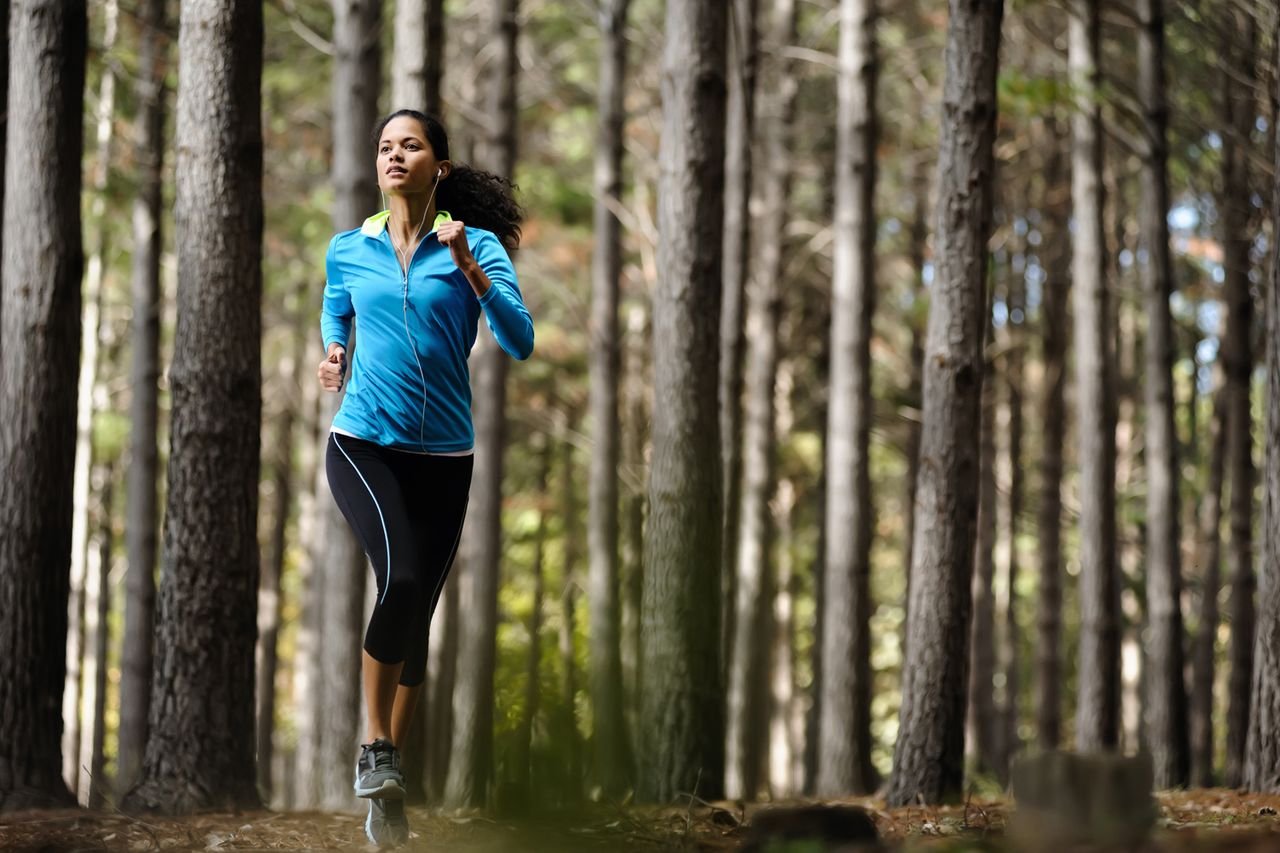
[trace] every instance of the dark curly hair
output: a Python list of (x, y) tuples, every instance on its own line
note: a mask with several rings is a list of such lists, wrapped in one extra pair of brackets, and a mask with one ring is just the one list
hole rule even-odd
[[(455, 218), (468, 224), (494, 233), (509, 251), (518, 248), (521, 237), (521, 223), (524, 218), (524, 211), (514, 198), (515, 186), (509, 179), (465, 164), (455, 163), (450, 171), (439, 183), (436, 193), (437, 210), (447, 210)], [(375, 149), (388, 122), (397, 117), (409, 117), (418, 122), (437, 160), (450, 160), (448, 136), (440, 120), (413, 109), (399, 109), (382, 118), (374, 125), (373, 140)]]

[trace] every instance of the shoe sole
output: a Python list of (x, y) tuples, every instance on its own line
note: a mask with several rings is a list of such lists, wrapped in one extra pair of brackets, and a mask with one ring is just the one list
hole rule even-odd
[(404, 787), (393, 780), (387, 779), (378, 788), (361, 788), (355, 785), (354, 790), (357, 796), (361, 798), (378, 799), (404, 799), (406, 794)]

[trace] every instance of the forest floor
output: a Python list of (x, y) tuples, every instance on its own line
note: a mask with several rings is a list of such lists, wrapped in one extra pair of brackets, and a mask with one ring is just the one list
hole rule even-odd
[[(413, 832), (405, 851), (456, 851), (470, 853), (611, 851), (735, 851), (744, 844), (752, 816), (763, 806), (693, 802), (683, 808), (593, 807), (590, 811), (544, 819), (497, 819), (478, 814), (450, 815), (415, 807), (408, 810)], [(0, 850), (48, 853), (68, 851), (237, 850), (374, 850), (364, 839), (362, 818), (353, 814), (282, 812), (209, 813), (181, 818), (129, 816), (113, 811), (66, 810), (0, 814)], [(1221, 788), (1158, 795), (1161, 815), (1147, 843), (1125, 849), (1153, 853), (1197, 853), (1204, 850), (1255, 853), (1280, 850), (1280, 796), (1245, 795)], [(941, 851), (1010, 851), (1015, 849), (1002, 835), (1010, 807), (1007, 801), (970, 799), (964, 806), (888, 809), (876, 799), (848, 800), (871, 814), (883, 843), (873, 848), (826, 846), (820, 843), (774, 844), (763, 849), (777, 853), (821, 853), (828, 850)]]

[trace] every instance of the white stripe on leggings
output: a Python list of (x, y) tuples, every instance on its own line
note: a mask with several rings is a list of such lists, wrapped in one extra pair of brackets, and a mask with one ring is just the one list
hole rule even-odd
[(353, 468), (371, 496), (379, 515), (383, 528), (386, 553), (386, 579), (383, 586), (383, 591), (378, 603), (381, 605), (389, 588), (391, 565), (391, 556), (389, 542), (389, 535), (380, 505), (372, 489), (352, 459), (341, 446), (336, 434), (333, 434), (333, 441)]

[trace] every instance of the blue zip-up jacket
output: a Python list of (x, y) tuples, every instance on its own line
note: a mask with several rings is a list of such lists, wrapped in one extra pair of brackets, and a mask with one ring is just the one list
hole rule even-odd
[(534, 341), (533, 321), (523, 302), (512, 263), (500, 240), (492, 232), (468, 226), (465, 231), (472, 254), (493, 285), (479, 300), (460, 269), (454, 264), (449, 248), (439, 243), (434, 229), (450, 216), (442, 211), (411, 257), (407, 273), (401, 268), (386, 227), (388, 210), (367, 219), (361, 228), (336, 234), (328, 246), (321, 328), (326, 351), (332, 342), (348, 347), (352, 317), (358, 318), (358, 343), (351, 356), (344, 398), (332, 424), (334, 429), (387, 447), (429, 453), (458, 453), (474, 446), (468, 357), (475, 342), (482, 309), (500, 347), (521, 361), (531, 354)]

